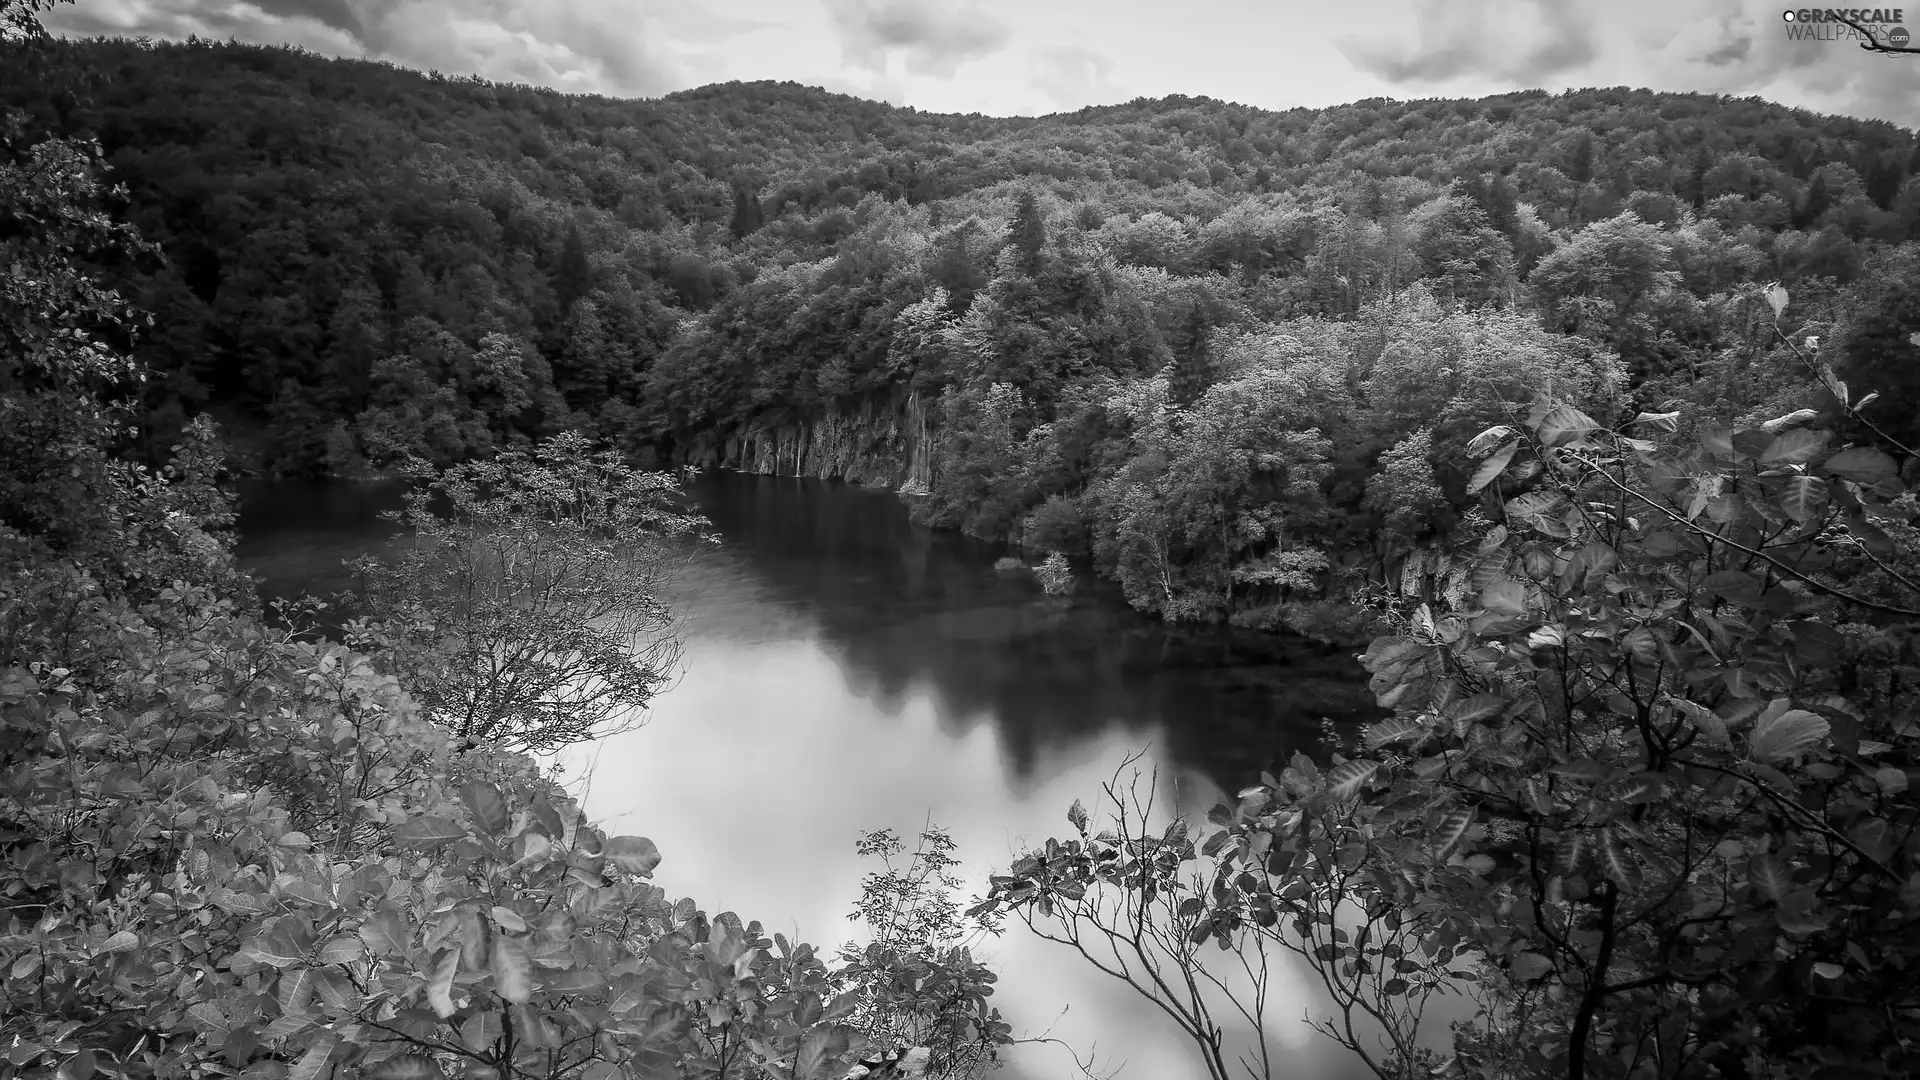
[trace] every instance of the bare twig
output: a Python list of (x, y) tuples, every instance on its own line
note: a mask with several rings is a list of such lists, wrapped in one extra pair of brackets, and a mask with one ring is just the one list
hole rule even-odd
[(1834, 19), (1852, 28), (1865, 39), (1859, 43), (1859, 47), (1865, 51), (1890, 55), (1909, 54), (1920, 54), (1920, 47), (1912, 46), (1899, 46), (1881, 41), (1874, 31), (1851, 19), (1841, 16), (1839, 12), (1830, 12)]

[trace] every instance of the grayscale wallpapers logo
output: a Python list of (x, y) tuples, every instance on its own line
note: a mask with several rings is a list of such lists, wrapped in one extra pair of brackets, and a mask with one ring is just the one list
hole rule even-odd
[(1911, 37), (1904, 25), (1905, 9), (1888, 9), (1797, 9), (1784, 11), (1782, 16), (1789, 39), (1811, 41), (1849, 41), (1903, 49), (1908, 47)]

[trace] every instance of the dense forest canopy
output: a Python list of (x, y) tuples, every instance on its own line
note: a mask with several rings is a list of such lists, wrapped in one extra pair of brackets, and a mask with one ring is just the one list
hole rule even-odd
[[(1295, 952), (1334, 1006), (1323, 1029), (1383, 1080), (1890, 1080), (1920, 1071), (1920, 649), (1920, 153), (1911, 131), (1742, 101), (1619, 89), (1273, 112), (1174, 98), (1026, 120), (926, 115), (783, 84), (728, 84), (638, 103), (582, 98), (234, 44), (46, 41), (33, 19), (51, 0), (0, 4), (0, 943), (0, 1078), (189, 1077), (545, 1080), (985, 1074), (1012, 1038), (961, 930), (1015, 917), (1066, 945), (1111, 944), (1123, 977), (1179, 1024), (1213, 1080), (1283, 1073), (1258, 1037), (1238, 1064), (1219, 1019), (1231, 1005), (1263, 1035), (1272, 951)], [(1143, 611), (1358, 641), (1383, 717), (1274, 764), (1196, 826), (1155, 820), (1123, 786), (1005, 870), (963, 919), (947, 836), (931, 826), (906, 868), (897, 836), (869, 833), (857, 850), (888, 861), (855, 910), (877, 939), (838, 961), (648, 883), (663, 855), (643, 836), (606, 836), (520, 748), (590, 737), (600, 704), (647, 701), (675, 651), (657, 595), (669, 539), (689, 532), (666, 461), (829, 476), (896, 487), (919, 517), (1042, 556), (1040, 584), (1061, 594), (1088, 560)], [(414, 475), (413, 554), (375, 565), (349, 647), (268, 617), (232, 556), (229, 466), (287, 475)], [(1438, 1038), (1425, 1003), (1466, 988), (1479, 1011)], [(1213, 946), (1255, 982), (1206, 992)], [(606, 604), (632, 610), (639, 649), (622, 647)]]
[(1822, 360), (1881, 395), (1871, 413), (1904, 432), (1920, 409), (1912, 372), (1920, 144), (1894, 124), (1815, 115), (1763, 102), (1619, 88), (1272, 111), (1179, 96), (1029, 119), (926, 114), (789, 84), (731, 82), (640, 102), (584, 97), (234, 43), (64, 42), (58, 52), (104, 76), (83, 93), (47, 93), (25, 76), (5, 80), (0, 98), (52, 132), (96, 135), (127, 194), (126, 216), (164, 255), (111, 269), (158, 325), (135, 348), (154, 376), (142, 391), (151, 454), (201, 411), (219, 417), (256, 468), (280, 475), (370, 476), (412, 455), (442, 464), (579, 428), (645, 457), (852, 478), (906, 488), (923, 518), (1032, 550), (1088, 557), (1146, 610), (1351, 636), (1352, 577), (1387, 573), (1401, 548), (1446, 528), (1467, 501), (1445, 458), (1511, 387), (1545, 373), (1585, 401), (1690, 402), (1721, 422), (1773, 409), (1813, 379), (1770, 336), (1754, 286), (1775, 279), (1794, 289), (1797, 332), (1826, 338)]

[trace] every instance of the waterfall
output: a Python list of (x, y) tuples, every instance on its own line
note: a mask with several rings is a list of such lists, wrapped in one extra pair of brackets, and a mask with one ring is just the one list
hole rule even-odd
[(930, 493), (932, 479), (931, 456), (931, 442), (925, 408), (917, 390), (910, 393), (906, 402), (908, 463), (906, 477), (898, 490), (901, 495), (925, 495)]
[(863, 399), (856, 408), (832, 408), (822, 415), (773, 426), (750, 426), (727, 439), (721, 451), (723, 462), (752, 474), (836, 478), (861, 485), (896, 488), (902, 495), (926, 494), (931, 480), (930, 431), (926, 410), (917, 393), (910, 393), (903, 402), (877, 404), (873, 398)]

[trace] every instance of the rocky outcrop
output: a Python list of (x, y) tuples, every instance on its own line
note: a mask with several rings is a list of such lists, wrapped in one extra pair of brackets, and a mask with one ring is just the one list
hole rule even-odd
[(916, 393), (894, 406), (867, 401), (855, 410), (836, 410), (816, 419), (781, 426), (751, 428), (727, 441), (721, 455), (721, 466), (755, 474), (839, 479), (867, 486), (896, 488), (903, 494), (925, 494), (931, 481), (931, 438), (925, 407)]

